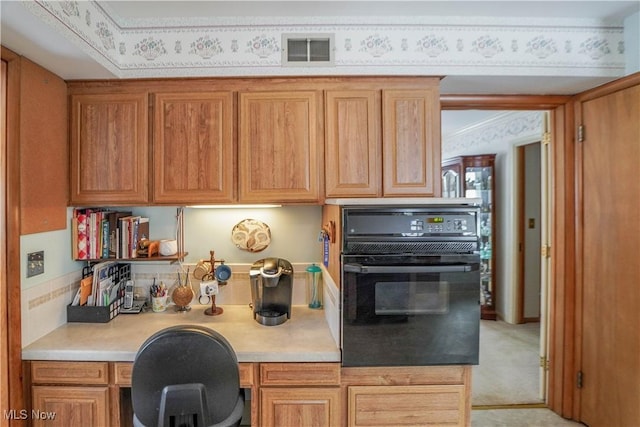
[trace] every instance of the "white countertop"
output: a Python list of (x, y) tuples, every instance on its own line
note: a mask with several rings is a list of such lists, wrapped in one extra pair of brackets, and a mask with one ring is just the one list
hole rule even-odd
[(340, 351), (332, 337), (322, 310), (312, 310), (305, 306), (293, 306), (291, 318), (279, 326), (264, 326), (254, 320), (250, 308), (245, 305), (222, 305), (224, 313), (218, 316), (203, 315), (207, 306), (195, 304), (189, 312), (176, 312), (173, 305), (161, 313), (120, 314), (108, 323), (67, 323), (22, 349), (22, 360), (133, 361), (138, 349), (149, 336), (166, 327), (184, 324), (194, 324), (208, 327), (222, 334), (235, 350), (239, 362), (340, 362)]

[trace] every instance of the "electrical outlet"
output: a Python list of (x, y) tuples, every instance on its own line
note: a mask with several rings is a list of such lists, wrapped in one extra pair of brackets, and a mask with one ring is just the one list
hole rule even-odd
[(27, 254), (27, 271), (26, 276), (30, 277), (45, 273), (44, 272), (44, 251), (40, 251)]

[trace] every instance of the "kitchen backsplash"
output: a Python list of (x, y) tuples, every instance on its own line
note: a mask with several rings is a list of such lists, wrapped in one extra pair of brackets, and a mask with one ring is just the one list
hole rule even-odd
[[(79, 286), (82, 272), (78, 271), (38, 285), (22, 290), (22, 346), (24, 347), (66, 323), (66, 307), (72, 300)], [(183, 272), (194, 270), (195, 264), (185, 263), (181, 266), (177, 264), (139, 262), (132, 264), (132, 277), (135, 283), (135, 293), (142, 298), (149, 296), (149, 289), (155, 277), (156, 282), (163, 281), (171, 289), (176, 285), (179, 268)], [(251, 298), (249, 275), (250, 264), (238, 264), (228, 263), (232, 270), (231, 279), (220, 290), (216, 298), (216, 304), (224, 308), (224, 305), (249, 305)], [(324, 269), (323, 273), (325, 314), (334, 338), (338, 344), (339, 334), (338, 297), (339, 291)], [(305, 270), (311, 262), (305, 263), (292, 263), (294, 268), (293, 297), (293, 305), (303, 305), (307, 303)], [(198, 305), (199, 281), (190, 277), (190, 281), (196, 295), (191, 305)], [(251, 317), (251, 312), (247, 309), (247, 315)]]
[(60, 326), (66, 323), (66, 306), (70, 303), (78, 288), (81, 277), (81, 270), (76, 271), (37, 285), (22, 289), (21, 300), (21, 310), (22, 342), (23, 347), (29, 344)]

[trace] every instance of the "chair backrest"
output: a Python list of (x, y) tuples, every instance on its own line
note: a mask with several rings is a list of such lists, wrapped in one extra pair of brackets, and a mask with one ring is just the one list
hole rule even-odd
[(180, 325), (161, 330), (147, 339), (140, 348), (135, 359), (132, 372), (132, 401), (134, 416), (134, 425), (150, 427), (183, 426), (239, 426), (244, 406), (244, 395), (239, 383), (238, 362), (234, 351), (226, 339), (218, 333), (208, 328), (194, 325)]

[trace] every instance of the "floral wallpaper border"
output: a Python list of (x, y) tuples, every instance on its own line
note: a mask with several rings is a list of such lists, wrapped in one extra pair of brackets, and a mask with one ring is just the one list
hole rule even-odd
[(354, 73), (363, 74), (484, 75), (623, 76), (625, 63), (623, 28), (614, 26), (541, 24), (516, 26), (510, 25), (464, 24), (448, 25), (412, 23), (386, 24), (307, 24), (303, 25), (265, 24), (255, 26), (238, 24), (156, 27), (124, 27), (95, 1), (52, 1), (37, 0), (21, 3), (30, 11), (68, 38), (81, 46), (84, 51), (118, 77), (125, 78), (140, 77), (271, 74), (276, 75), (292, 74), (292, 69), (282, 65), (281, 38), (283, 33), (331, 33), (335, 35), (335, 67), (295, 67), (295, 74), (333, 75)]
[(504, 142), (508, 142), (518, 139), (523, 139), (527, 137), (541, 137), (543, 132), (543, 120), (544, 112), (536, 111), (526, 111), (524, 112), (510, 112), (466, 129), (463, 129), (450, 135), (443, 136), (442, 143), (442, 150), (443, 158), (451, 157), (484, 146), (494, 145), (499, 145)]

